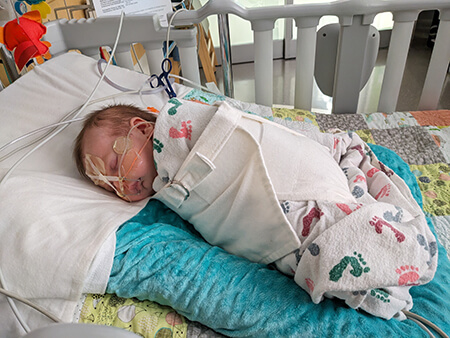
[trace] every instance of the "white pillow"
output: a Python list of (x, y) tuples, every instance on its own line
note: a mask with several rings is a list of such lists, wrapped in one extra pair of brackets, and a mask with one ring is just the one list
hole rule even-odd
[[(0, 264), (9, 289), (50, 308), (53, 313), (66, 321), (71, 321), (75, 306), (80, 298), (87, 273), (102, 243), (124, 222), (139, 212), (148, 201), (130, 204), (119, 199), (80, 178), (72, 158), (73, 142), (81, 127), (81, 123), (74, 123), (24, 161), (0, 187)], [(100, 77), (95, 60), (76, 53), (67, 53), (51, 60), (36, 68), (5, 89), (0, 94), (0, 145), (37, 128), (56, 122), (73, 109), (82, 105), (89, 95)], [(117, 98), (89, 107), (85, 114), (109, 103), (132, 103), (143, 108), (150, 106), (159, 109), (167, 102), (168, 98), (164, 91), (158, 94), (144, 97), (145, 105), (137, 95)], [(145, 75), (110, 65), (107, 72), (110, 78), (127, 88), (139, 89), (146, 79)], [(94, 98), (104, 97), (120, 91), (103, 82)], [(15, 156), (0, 163), (0, 178), (19, 157)], [(188, 87), (174, 85), (179, 96), (183, 96), (189, 91)]]

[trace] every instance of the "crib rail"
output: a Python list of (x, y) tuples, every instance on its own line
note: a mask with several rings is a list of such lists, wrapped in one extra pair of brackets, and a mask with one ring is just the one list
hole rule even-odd
[(312, 1), (299, 4), (253, 8), (245, 8), (230, 0), (211, 0), (198, 10), (178, 13), (173, 21), (174, 25), (183, 25), (200, 22), (211, 15), (234, 14), (250, 22), (254, 33), (255, 55), (255, 97), (257, 103), (271, 106), (273, 102), (273, 77), (272, 72), (273, 34), (274, 22), (280, 18), (294, 18), (297, 28), (296, 82), (294, 107), (311, 110), (313, 78), (315, 63), (316, 37), (317, 26), (321, 17), (325, 15), (337, 15), (341, 26), (335, 74), (333, 96), (333, 113), (356, 112), (359, 98), (361, 78), (363, 71), (367, 42), (369, 31), (368, 27), (373, 21), (376, 14), (383, 12), (393, 12), (394, 24), (378, 107), (378, 111), (387, 112), (395, 111), (414, 25), (419, 13), (424, 10), (438, 10), (440, 14), (440, 24), (418, 109), (436, 109), (444, 84), (450, 57), (450, 0), (414, 0), (410, 1), (398, 0), (351, 0), (320, 2)]
[[(104, 46), (112, 47), (115, 41), (119, 25), (120, 17), (113, 16), (96, 18), (73, 20), (63, 19), (46, 23), (47, 31), (45, 39), (51, 43), (50, 53), (55, 56), (73, 49), (80, 50), (83, 54), (95, 57), (99, 55), (99, 47)], [(132, 43), (141, 43), (145, 50), (149, 68), (151, 73), (160, 73), (163, 56), (163, 46), (162, 42), (166, 40), (167, 28), (161, 27), (158, 17), (153, 15), (134, 15), (124, 17), (122, 30), (115, 56), (118, 65), (128, 68), (133, 69), (130, 47)], [(182, 29), (172, 29), (170, 33), (170, 40), (175, 41), (179, 49), (181, 65), (183, 72), (183, 77), (200, 84), (199, 68), (197, 56), (197, 29), (193, 26)]]

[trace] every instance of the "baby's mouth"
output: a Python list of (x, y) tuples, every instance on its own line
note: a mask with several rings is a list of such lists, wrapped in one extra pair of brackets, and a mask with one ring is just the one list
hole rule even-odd
[(141, 194), (143, 187), (143, 183), (142, 178), (138, 178), (140, 179), (136, 182), (135, 190), (138, 195)]

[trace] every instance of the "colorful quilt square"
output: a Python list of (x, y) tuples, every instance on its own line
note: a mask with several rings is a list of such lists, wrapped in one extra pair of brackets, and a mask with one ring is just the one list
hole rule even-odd
[(308, 111), (299, 109), (279, 108), (272, 108), (273, 117), (273, 121), (285, 126), (296, 131), (309, 130), (315, 130), (319, 131), (319, 127), (316, 118), (316, 113)]
[(249, 113), (268, 118), (273, 117), (272, 114), (272, 110), (270, 107), (261, 105), (254, 103), (250, 103), (237, 100), (230, 98), (226, 97), (226, 102), (231, 106), (239, 110)]
[(415, 119), (410, 113), (404, 112), (395, 112), (390, 114), (382, 113), (371, 113), (364, 115), (367, 125), (368, 123), (369, 128), (384, 129), (398, 128), (410, 126), (420, 126)]
[(147, 300), (141, 301), (134, 298), (130, 299), (121, 298), (115, 295), (109, 294), (102, 295), (94, 294), (89, 294), (86, 298), (80, 314), (80, 323), (98, 324), (122, 328), (138, 334), (144, 337), (148, 337), (148, 332), (157, 332), (156, 337), (185, 337), (188, 329), (188, 321), (169, 307), (161, 305)]
[(445, 163), (437, 163), (439, 164), (417, 165), (410, 165), (411, 172), (416, 176), (423, 198), (423, 207), (424, 211), (432, 215), (439, 216), (450, 215), (450, 166)]
[(439, 241), (446, 249), (447, 253), (447, 256), (450, 260), (450, 231), (449, 233), (450, 225), (450, 216), (446, 215), (448, 216), (431, 216), (434, 226), (437, 237)]
[(193, 89), (187, 94), (183, 97), (184, 100), (188, 100), (197, 102), (201, 103), (205, 103), (210, 105), (218, 101), (223, 101), (225, 100), (225, 96), (220, 95), (206, 92), (195, 89)]
[(356, 132), (364, 142), (369, 143), (375, 144), (376, 143), (371, 133), (371, 130), (367, 129), (362, 129), (364, 130), (357, 130)]
[(315, 124), (317, 127), (318, 125), (316, 121), (316, 113), (305, 110), (298, 109), (280, 108), (272, 108), (274, 118), (275, 117), (276, 117), (287, 120), (298, 121), (306, 122)]
[(405, 128), (400, 128), (376, 130), (376, 129), (371, 130), (373, 136), (376, 144), (386, 147), (396, 152), (403, 160), (409, 164), (426, 164), (446, 162), (443, 155), (431, 136), (425, 128), (421, 127), (403, 127)]
[(288, 119), (284, 119), (277, 117), (273, 117), (271, 120), (281, 125), (298, 132), (301, 133), (305, 131), (311, 131), (320, 132), (320, 130), (315, 121), (308, 120), (308, 122), (306, 121), (295, 121)]
[(419, 111), (411, 112), (411, 114), (417, 121), (420, 125), (425, 126), (450, 126), (450, 110), (437, 110), (435, 111)]
[(337, 128), (343, 130), (354, 131), (364, 129), (368, 129), (368, 126), (364, 118), (361, 114), (317, 114), (316, 119), (319, 127), (322, 131), (326, 131), (330, 129)]
[(426, 127), (428, 131), (431, 135), (435, 142), (441, 150), (446, 160), (446, 162), (450, 162), (450, 127), (439, 127), (429, 126), (431, 127)]

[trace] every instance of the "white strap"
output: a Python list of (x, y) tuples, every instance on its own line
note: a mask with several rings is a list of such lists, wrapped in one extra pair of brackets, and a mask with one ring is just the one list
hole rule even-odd
[(184, 201), (189, 197), (191, 191), (197, 187), (215, 168), (213, 162), (217, 155), (221, 150), (236, 127), (242, 115), (240, 111), (231, 108), (227, 103), (223, 103), (219, 108), (210, 122), (201, 135), (186, 159), (172, 181), (162, 188), (154, 197), (172, 205), (174, 207), (179, 208)]

